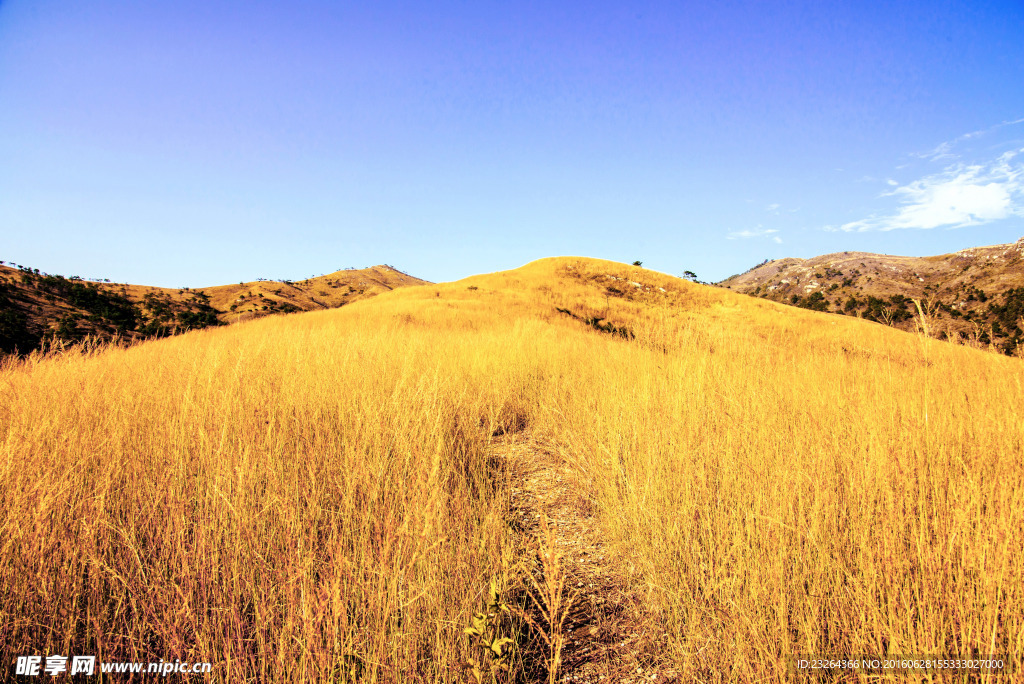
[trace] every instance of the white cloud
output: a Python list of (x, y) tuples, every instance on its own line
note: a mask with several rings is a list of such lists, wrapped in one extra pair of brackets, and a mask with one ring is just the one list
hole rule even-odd
[(772, 241), (778, 244), (780, 244), (782, 243), (782, 239), (778, 236), (773, 236), (772, 239)]
[(861, 183), (876, 183), (883, 182), (891, 186), (897, 186), (898, 182), (890, 178), (882, 179), (870, 175), (866, 175), (859, 178), (856, 182)]
[(936, 161), (960, 158), (953, 151), (960, 143), (992, 133), (1007, 126), (1013, 126), (1024, 122), (1024, 118), (1004, 121), (988, 128), (976, 130), (962, 135), (958, 137), (940, 144), (931, 150), (923, 153), (913, 153), (911, 156), (932, 161)]
[(913, 156), (930, 160), (931, 161), (936, 161), (955, 158), (955, 156), (952, 152), (954, 145), (961, 140), (966, 138), (962, 137), (952, 141), (943, 142), (929, 151), (921, 153), (914, 153)]
[(776, 213), (778, 213), (778, 209), (780, 208), (780, 204), (776, 203), (774, 203), (767, 205), (766, 210), (766, 211)]
[(897, 197), (900, 205), (894, 212), (848, 223), (828, 230), (854, 231), (859, 232), (876, 230), (952, 228), (980, 225), (1013, 216), (1024, 216), (1024, 164), (1014, 159), (1024, 148), (1005, 153), (995, 160), (985, 164), (955, 164), (938, 173), (930, 175), (884, 193), (882, 197)]
[[(735, 239), (739, 238), (744, 239), (759, 237), (765, 237), (773, 235), (779, 232), (777, 229), (764, 229), (760, 224), (756, 228), (730, 232), (727, 235), (727, 239)], [(782, 242), (778, 237), (774, 238), (777, 242)]]

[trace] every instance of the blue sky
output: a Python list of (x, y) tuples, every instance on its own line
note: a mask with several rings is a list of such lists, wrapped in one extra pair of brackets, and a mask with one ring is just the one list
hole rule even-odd
[(295, 278), (384, 262), (434, 282), (515, 267), (540, 257), (571, 254), (631, 261), (665, 272), (719, 280), (765, 259), (854, 250), (925, 256), (1024, 236), (1024, 4), (1017, 2), (685, 2), (657, 3), (445, 2), (418, 3), (0, 0), (0, 258), (51, 272), (157, 285), (195, 287), (263, 278)]

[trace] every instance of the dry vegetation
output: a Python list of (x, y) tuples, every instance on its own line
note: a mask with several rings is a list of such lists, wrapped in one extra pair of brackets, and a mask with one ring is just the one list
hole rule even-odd
[(574, 467), (605, 540), (649, 609), (650, 657), (687, 681), (788, 681), (791, 654), (1024, 654), (1024, 424), (1024, 367), (1021, 362), (843, 317), (798, 310), (609, 262), (561, 259), (445, 285), (404, 288), (343, 309), (268, 319), (118, 349), (9, 363), (0, 373), (0, 646), (4, 653), (95, 654), (102, 660), (211, 660), (216, 681), (471, 681), (471, 657), (501, 681), (532, 671), (509, 649), (501, 671), (464, 630), (489, 599), (491, 579), (511, 606), (484, 626), (521, 642), (541, 640), (516, 614), (515, 596), (527, 596), (505, 462), (493, 457), (492, 442), (526, 426)]
[(1010, 355), (1024, 356), (1024, 249), (1024, 237), (1015, 243), (967, 249), (955, 253), (928, 257), (908, 257), (858, 252), (842, 252), (805, 259), (788, 258), (764, 262), (742, 274), (730, 277), (718, 284), (738, 292), (819, 311), (827, 311), (861, 317), (908, 331), (915, 329), (913, 300), (922, 301), (932, 316), (934, 336)]
[(81, 342), (87, 337), (97, 341), (135, 342), (219, 325), (239, 323), (275, 314), (336, 308), (398, 288), (428, 283), (385, 265), (358, 270), (348, 269), (299, 281), (275, 281), (262, 279), (252, 282), (193, 289), (186, 287), (178, 289), (133, 285), (47, 274), (20, 264), (15, 269), (0, 261), (0, 356), (12, 353), (27, 355), (33, 351), (59, 349)]

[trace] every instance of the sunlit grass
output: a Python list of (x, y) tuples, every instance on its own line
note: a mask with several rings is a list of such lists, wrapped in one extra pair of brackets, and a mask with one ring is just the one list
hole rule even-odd
[[(336, 311), (282, 317), (84, 356), (70, 354), (11, 366), (0, 372), (0, 563), (4, 652), (94, 654), (105, 660), (209, 660), (219, 680), (467, 681), (463, 665), (475, 653), (462, 631), (514, 551), (506, 524), (507, 482), (500, 461), (488, 457), (489, 436), (524, 421), (576, 464), (610, 542), (634, 570), (664, 630), (664, 653), (686, 677), (786, 681), (789, 654), (1024, 654), (1024, 485), (1022, 472), (1024, 375), (1020, 361), (931, 341), (861, 321), (791, 309), (608, 262), (545, 259), (514, 272), (392, 292)], [(631, 328), (635, 341), (604, 334), (558, 312), (559, 307)]]

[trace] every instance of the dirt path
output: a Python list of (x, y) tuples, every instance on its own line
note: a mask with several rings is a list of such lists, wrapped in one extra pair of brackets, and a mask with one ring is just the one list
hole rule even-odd
[[(586, 484), (557, 450), (545, 444), (543, 439), (527, 432), (504, 436), (493, 444), (494, 454), (507, 459), (514, 475), (512, 514), (514, 527), (522, 533), (522, 556), (529, 559), (535, 583), (534, 592), (560, 583), (559, 599), (565, 607), (556, 609), (556, 619), (564, 613), (565, 620), (560, 631), (546, 620), (542, 608), (533, 607), (532, 614), (536, 623), (545, 625), (548, 636), (562, 637), (557, 681), (566, 683), (613, 682), (668, 682), (677, 680), (670, 668), (656, 665), (660, 632), (642, 609), (642, 585), (605, 546)], [(531, 643), (533, 659), (550, 659), (550, 647), (538, 636)]]

